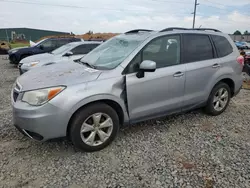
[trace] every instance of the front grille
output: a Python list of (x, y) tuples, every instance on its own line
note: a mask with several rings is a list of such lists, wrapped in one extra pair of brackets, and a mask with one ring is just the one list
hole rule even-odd
[(18, 97), (19, 93), (14, 90), (13, 93), (13, 99), (15, 103)]

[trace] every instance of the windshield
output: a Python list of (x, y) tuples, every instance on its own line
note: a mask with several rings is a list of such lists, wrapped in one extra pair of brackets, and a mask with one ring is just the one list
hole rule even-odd
[(145, 38), (142, 38), (130, 35), (124, 35), (120, 36), (114, 37), (100, 45), (91, 52), (85, 56), (81, 59), (81, 62), (87, 63), (97, 68), (104, 69), (112, 69), (116, 67), (124, 61), (134, 50), (137, 47), (143, 42)]
[(62, 46), (58, 48), (51, 52), (52, 54), (57, 55), (63, 54), (72, 49), (72, 44), (68, 43), (68, 44)]

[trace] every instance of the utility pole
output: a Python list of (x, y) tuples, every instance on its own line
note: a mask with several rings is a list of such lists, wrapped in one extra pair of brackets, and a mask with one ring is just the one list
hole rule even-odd
[(199, 3), (197, 3), (197, 0), (195, 0), (194, 9), (193, 16), (194, 14), (193, 19), (193, 27), (192, 28), (196, 27), (195, 26), (196, 12), (197, 5), (199, 5)]

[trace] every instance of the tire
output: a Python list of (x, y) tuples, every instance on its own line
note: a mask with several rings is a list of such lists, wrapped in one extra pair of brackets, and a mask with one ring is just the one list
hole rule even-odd
[[(104, 148), (110, 144), (115, 138), (119, 130), (119, 118), (116, 112), (113, 108), (108, 105), (104, 103), (96, 103), (87, 106), (83, 108), (73, 116), (73, 120), (70, 126), (69, 136), (74, 146), (79, 149), (87, 152), (91, 152), (98, 151)], [(110, 118), (107, 125), (113, 124), (112, 129), (111, 127), (101, 128), (101, 124), (108, 119)], [(99, 125), (94, 123), (94, 117), (100, 117), (99, 121)], [(100, 134), (104, 135), (103, 132), (106, 133), (104, 138), (102, 135), (103, 140), (101, 140)], [(83, 126), (84, 123), (89, 126)], [(81, 133), (82, 129), (85, 133)], [(91, 134), (95, 136), (91, 137)], [(98, 120), (95, 121), (98, 122)], [(94, 138), (95, 139), (89, 139)], [(92, 131), (87, 131), (90, 130)]]
[[(230, 101), (231, 97), (231, 92), (230, 88), (226, 83), (222, 82), (221, 82), (217, 84), (216, 84), (212, 90), (208, 99), (207, 104), (205, 108), (205, 112), (210, 115), (215, 116), (219, 115), (225, 111)], [(219, 93), (217, 92), (222, 91), (222, 90), (227, 92), (227, 100), (223, 99), (219, 100)], [(218, 102), (219, 102), (219, 104), (217, 108), (216, 110), (216, 105)], [(220, 101), (224, 101), (222, 102), (220, 102)], [(215, 98), (216, 96), (217, 98)], [(217, 100), (218, 98), (218, 101)], [(214, 102), (215, 101), (217, 102)]]
[(31, 55), (25, 54), (27, 55), (22, 55), (19, 62), (23, 59)]

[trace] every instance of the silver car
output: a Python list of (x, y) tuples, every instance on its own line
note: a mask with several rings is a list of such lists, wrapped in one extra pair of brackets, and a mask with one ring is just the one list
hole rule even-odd
[(229, 36), (213, 29), (194, 29), (168, 28), (161, 31), (139, 30), (133, 30), (110, 39), (96, 48), (76, 63), (66, 63), (62, 65), (57, 64), (30, 71), (21, 76), (17, 79), (12, 92), (12, 100), (14, 124), (20, 131), (30, 138), (42, 141), (55, 138), (68, 136), (75, 146), (85, 151), (96, 151), (104, 148), (114, 139), (121, 125), (134, 123), (150, 119), (203, 107), (206, 113), (215, 116), (221, 114), (227, 107), (231, 98), (239, 93), (242, 85), (242, 58), (233, 42)]
[(27, 71), (38, 67), (45, 66), (53, 64), (60, 62), (65, 62), (79, 59), (81, 58), (102, 43), (100, 42), (92, 42), (87, 41), (83, 42), (72, 42), (62, 46), (58, 48), (50, 53), (47, 53), (39, 54), (27, 57), (21, 60), (18, 66), (20, 74), (22, 74)]

